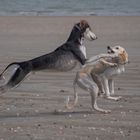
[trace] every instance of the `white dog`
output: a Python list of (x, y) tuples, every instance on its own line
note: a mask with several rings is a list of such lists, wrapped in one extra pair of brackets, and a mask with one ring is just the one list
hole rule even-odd
[(125, 71), (125, 65), (128, 61), (128, 55), (124, 48), (120, 46), (111, 47), (109, 46), (107, 47), (108, 53), (106, 54), (100, 54), (96, 56), (90, 58), (82, 68), (77, 72), (76, 77), (74, 81), (74, 101), (70, 106), (70, 101), (69, 96), (66, 103), (66, 107), (70, 109), (71, 108), (72, 108), (76, 105), (78, 101), (78, 97), (76, 89), (76, 85), (89, 92), (90, 92), (92, 105), (92, 108), (98, 111), (103, 113), (107, 113), (111, 112), (110, 110), (106, 110), (102, 109), (97, 106), (97, 97), (99, 93), (99, 92), (103, 92), (105, 95), (105, 96), (107, 99), (118, 100), (121, 98), (119, 97), (112, 97), (111, 94), (114, 94), (114, 84), (113, 79), (116, 75), (120, 74)]
[(102, 82), (103, 87), (106, 97), (106, 98), (114, 100), (116, 100), (116, 101), (120, 99), (122, 97), (111, 97), (111, 94), (114, 95), (114, 77), (120, 74), (125, 72), (125, 64), (128, 63), (128, 55), (124, 48), (120, 46), (116, 46), (111, 48), (111, 47), (108, 46), (108, 52), (109, 54), (113, 54), (118, 55), (118, 58), (116, 57), (115, 56), (113, 60), (112, 58), (112, 62), (117, 63), (117, 66), (115, 67), (111, 67), (107, 69), (101, 74), (100, 75)]

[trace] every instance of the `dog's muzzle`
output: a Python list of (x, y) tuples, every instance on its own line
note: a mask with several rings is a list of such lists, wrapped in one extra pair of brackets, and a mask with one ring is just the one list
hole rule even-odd
[(97, 38), (97, 36), (88, 28), (87, 28), (84, 34), (85, 38), (86, 38), (91, 41), (94, 40), (98, 39)]
[(107, 50), (108, 54), (112, 54), (115, 53), (110, 46), (107, 46)]

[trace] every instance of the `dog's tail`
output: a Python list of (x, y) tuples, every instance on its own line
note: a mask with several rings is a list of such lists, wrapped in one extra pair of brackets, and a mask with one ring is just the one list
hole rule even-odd
[(18, 85), (24, 78), (29, 72), (24, 70), (21, 64), (23, 63), (12, 63), (8, 65), (0, 75), (0, 94), (1, 94), (14, 87)]

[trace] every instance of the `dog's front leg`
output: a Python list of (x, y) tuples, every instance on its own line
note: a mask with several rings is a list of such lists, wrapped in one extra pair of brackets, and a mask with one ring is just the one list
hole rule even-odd
[(109, 85), (109, 81), (106, 77), (102, 77), (102, 80), (105, 92), (105, 95), (107, 99), (118, 101), (121, 97), (112, 97), (110, 93)]
[[(114, 95), (114, 80), (113, 79), (109, 79), (108, 83), (109, 82), (109, 90), (111, 95)], [(121, 96), (115, 97), (117, 102), (119, 99), (123, 98)], [(114, 97), (113, 98), (114, 98)]]
[(114, 80), (113, 79), (109, 79), (108, 81), (110, 94), (113, 95), (114, 95)]

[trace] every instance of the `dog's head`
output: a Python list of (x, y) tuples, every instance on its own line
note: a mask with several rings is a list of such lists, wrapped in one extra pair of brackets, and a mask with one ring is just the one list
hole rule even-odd
[(93, 33), (90, 26), (86, 20), (82, 20), (78, 23), (74, 25), (76, 26), (73, 26), (78, 29), (82, 34), (84, 38), (86, 38), (91, 41), (97, 39), (96, 35)]
[(107, 48), (107, 52), (110, 54), (114, 54), (118, 56), (119, 60), (119, 63), (126, 64), (124, 63), (128, 63), (128, 54), (124, 48), (120, 46), (116, 46), (112, 47), (108, 46)]

